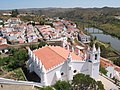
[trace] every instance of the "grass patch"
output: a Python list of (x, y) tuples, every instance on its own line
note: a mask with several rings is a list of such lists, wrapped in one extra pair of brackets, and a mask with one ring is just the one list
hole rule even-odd
[(19, 69), (16, 69), (13, 71), (7, 73), (4, 78), (12, 79), (16, 80), (20, 80), (25, 81), (25, 78), (21, 68), (17, 68)]
[(94, 42), (104, 46), (106, 48), (110, 47), (110, 44), (102, 42), (98, 40), (94, 40), (96, 41)]

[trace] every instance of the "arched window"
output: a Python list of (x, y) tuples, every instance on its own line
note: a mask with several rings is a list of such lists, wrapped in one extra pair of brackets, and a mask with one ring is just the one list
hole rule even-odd
[(89, 54), (88, 59), (90, 59), (90, 55)]
[(75, 73), (78, 71), (76, 70), (72, 71)]
[(97, 60), (97, 54), (95, 54), (95, 60)]
[(63, 71), (61, 74), (62, 75), (64, 75)]

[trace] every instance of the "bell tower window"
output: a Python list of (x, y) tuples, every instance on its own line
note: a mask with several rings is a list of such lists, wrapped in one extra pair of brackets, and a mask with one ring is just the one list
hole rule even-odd
[(95, 60), (97, 60), (97, 54), (95, 54)]

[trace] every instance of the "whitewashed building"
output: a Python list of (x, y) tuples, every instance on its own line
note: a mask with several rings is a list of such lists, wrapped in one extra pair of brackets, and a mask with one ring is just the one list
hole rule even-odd
[(3, 53), (7, 53), (8, 51), (8, 49), (9, 45), (7, 44), (4, 44), (0, 45), (0, 53), (2, 54)]
[(0, 38), (0, 45), (5, 44), (7, 44), (7, 40), (5, 38), (1, 37)]
[(20, 24), (21, 22), (20, 18), (11, 18), (6, 21), (8, 22), (10, 27), (12, 27)]
[(90, 36), (89, 36), (85, 34), (81, 31), (82, 32), (78, 33), (78, 40), (82, 42), (83, 43), (90, 43)]
[(100, 59), (100, 63), (101, 67), (104, 67), (107, 71), (107, 75), (106, 73), (107, 77), (112, 78), (114, 78), (120, 81), (120, 67), (114, 64), (109, 60), (101, 57)]
[(99, 47), (97, 51), (94, 44), (93, 46), (93, 49), (88, 51), (87, 52), (85, 56), (87, 57), (83, 58), (82, 58), (80, 54), (80, 52), (78, 49), (78, 54), (75, 54), (73, 49), (72, 47), (72, 52), (70, 52), (69, 47), (68, 47), (67, 51), (65, 48), (58, 46), (46, 46), (33, 51), (31, 51), (28, 47), (28, 51), (29, 59), (27, 63), (28, 69), (31, 72), (35, 72), (40, 78), (41, 79), (40, 82), (43, 86), (53, 85), (57, 80), (72, 80), (74, 75), (78, 73), (81, 73), (89, 75), (93, 78), (97, 80), (99, 75), (100, 56), (100, 49)]

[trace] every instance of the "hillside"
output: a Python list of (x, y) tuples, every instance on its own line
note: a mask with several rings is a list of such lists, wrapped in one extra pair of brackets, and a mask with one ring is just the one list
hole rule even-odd
[[(120, 26), (120, 19), (116, 19), (115, 16), (120, 16), (120, 8), (104, 7), (102, 8), (34, 8), (22, 9), (18, 9), (19, 13), (28, 14), (33, 14), (38, 16), (39, 15), (44, 15), (50, 17), (59, 17), (64, 18), (68, 20), (71, 20), (78, 24), (78, 26), (83, 27), (81, 26), (87, 25), (95, 27), (102, 29), (103, 29), (103, 31), (107, 33), (117, 37), (120, 38), (120, 28), (119, 30)], [(31, 18), (33, 17), (25, 17), (26, 18), (28, 19), (26, 20), (36, 20), (38, 21), (37, 17), (34, 17), (34, 19)], [(6, 12), (3, 10), (1, 11), (0, 12)], [(11, 10), (7, 10), (5, 11), (9, 11)], [(24, 19), (24, 16), (23, 18)]]

